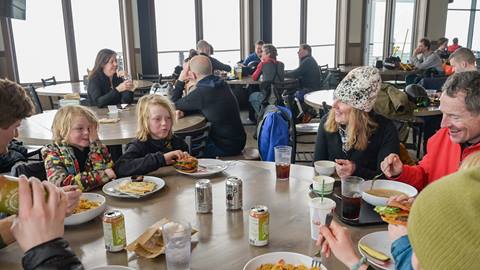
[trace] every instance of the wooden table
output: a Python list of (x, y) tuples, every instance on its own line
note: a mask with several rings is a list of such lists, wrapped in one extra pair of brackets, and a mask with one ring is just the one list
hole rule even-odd
[[(99, 124), (99, 139), (106, 145), (116, 145), (127, 144), (135, 138), (136, 132), (137, 122), (135, 106), (130, 106), (126, 110), (120, 111), (117, 117), (120, 118), (120, 122), (109, 124)], [(24, 120), (19, 129), (19, 139), (27, 144), (34, 145), (44, 145), (52, 142), (52, 136), (51, 127), (56, 110), (49, 110), (40, 114), (34, 115)], [(186, 131), (201, 127), (205, 124), (206, 118), (201, 115), (190, 115), (178, 120), (174, 127), (174, 131)], [(94, 111), (98, 119), (110, 117), (106, 108), (100, 109), (96, 107), (88, 107)]]
[[(415, 73), (415, 71), (414, 70), (410, 71), (406, 71), (398, 69), (391, 70), (391, 69), (382, 68), (378, 70), (383, 81), (390, 80), (394, 80), (398, 81), (400, 80), (404, 80), (407, 75)], [(347, 73), (356, 68), (360, 66), (341, 66), (342, 67), (339, 67), (340, 71), (346, 75)]]
[(227, 84), (232, 85), (258, 85), (262, 82), (258, 80), (257, 81), (253, 80), (251, 76), (244, 76), (243, 75), (242, 80), (237, 79), (233, 80), (226, 80)]
[[(223, 173), (208, 178), (212, 180), (213, 202), (213, 212), (209, 214), (196, 214), (194, 203), (194, 187), (195, 179), (177, 173), (170, 167), (160, 169), (153, 174), (163, 178), (167, 184), (165, 188), (149, 197), (140, 200), (120, 199), (107, 196), (107, 208), (121, 210), (125, 216), (127, 243), (132, 242), (148, 227), (164, 217), (173, 220), (187, 220), (199, 231), (194, 238), (191, 263), (191, 270), (222, 269), (241, 270), (248, 260), (261, 254), (277, 251), (291, 251), (309, 255), (318, 249), (310, 236), (309, 211), (308, 204), (310, 196), (308, 187), (314, 173), (313, 168), (299, 165), (292, 165), (290, 181), (276, 181), (274, 163), (255, 161), (257, 162), (236, 161)], [(165, 255), (152, 259), (138, 258), (135, 254), (126, 252), (110, 253), (105, 251), (101, 219), (97, 218), (85, 224), (66, 228), (65, 237), (70, 243), (74, 251), (80, 258), (86, 269), (107, 264), (126, 265), (138, 269), (166, 269)], [(270, 243), (263, 247), (251, 246), (248, 241), (249, 208), (257, 204), (263, 204), (269, 207), (270, 215)], [(243, 211), (225, 211), (225, 179), (228, 175), (240, 176), (243, 180)], [(22, 253), (18, 245), (14, 244), (0, 251), (0, 261), (4, 269), (21, 269)], [(351, 227), (353, 241), (356, 245), (358, 241), (364, 235), (375, 231), (386, 230), (386, 225), (364, 227)], [(324, 261), (328, 270), (343, 270), (347, 268), (332, 256)]]
[[(67, 94), (78, 93), (82, 96), (87, 96), (87, 86), (84, 85), (83, 82), (71, 82), (69, 83), (64, 83), (43, 87), (37, 88), (36, 91), (39, 96), (62, 97)], [(149, 81), (143, 80), (133, 80), (134, 85), (135, 89), (146, 88), (151, 87), (153, 83)]]
[[(319, 90), (321, 91), (316, 91), (308, 93), (304, 97), (305, 103), (317, 109), (322, 108), (322, 102), (326, 102), (326, 104), (331, 106), (333, 103), (333, 96), (334, 90)], [(418, 108), (414, 110), (414, 116), (433, 116), (442, 114), (438, 106), (430, 106), (426, 107)]]

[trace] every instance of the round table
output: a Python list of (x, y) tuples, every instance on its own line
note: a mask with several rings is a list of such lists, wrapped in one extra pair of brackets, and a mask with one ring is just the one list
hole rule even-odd
[[(288, 251), (311, 255), (318, 249), (310, 236), (309, 212), (308, 203), (310, 198), (309, 187), (314, 171), (312, 167), (297, 165), (291, 165), (290, 181), (275, 181), (275, 163), (265, 162), (230, 161), (229, 168), (223, 173), (208, 177), (212, 181), (213, 201), (213, 211), (209, 214), (197, 214), (195, 210), (194, 198), (194, 187), (195, 179), (175, 172), (172, 167), (165, 167), (158, 170), (152, 174), (166, 180), (166, 187), (148, 197), (141, 199), (120, 199), (108, 196), (106, 201), (108, 209), (120, 209), (125, 217), (127, 243), (131, 243), (150, 226), (162, 218), (173, 220), (188, 220), (198, 232), (193, 238), (192, 248), (191, 269), (242, 269), (248, 260), (261, 254), (277, 251)], [(152, 259), (139, 258), (133, 253), (122, 252), (112, 253), (105, 251), (101, 219), (97, 218), (80, 226), (66, 227), (65, 237), (70, 243), (73, 250), (80, 258), (86, 269), (102, 265), (126, 265), (138, 269), (166, 269), (165, 255)], [(270, 243), (263, 247), (256, 247), (249, 244), (248, 239), (249, 208), (258, 204), (267, 205), (270, 213)], [(243, 210), (225, 211), (225, 180), (228, 175), (238, 176), (243, 179)], [(0, 251), (0, 259), (5, 269), (21, 269), (22, 252), (16, 243)], [(364, 227), (351, 227), (353, 241), (355, 245), (363, 235), (380, 230), (387, 230), (385, 225)], [(330, 270), (348, 269), (332, 256), (325, 260), (325, 266)]]
[[(334, 98), (333, 97), (334, 90), (332, 89), (330, 90), (322, 90), (311, 92), (305, 95), (304, 98), (305, 103), (313, 107), (314, 108), (318, 109), (322, 108), (322, 103), (325, 102), (326, 104), (332, 106)], [(428, 107), (424, 107), (415, 109), (413, 114), (418, 117), (423, 116), (433, 116), (442, 114), (438, 106), (430, 106)]]
[[(104, 124), (99, 124), (99, 139), (106, 145), (117, 145), (126, 144), (132, 141), (136, 137), (137, 119), (134, 105), (118, 113), (119, 122)], [(24, 120), (18, 130), (19, 134), (18, 139), (27, 144), (34, 145), (44, 145), (52, 142), (52, 135), (51, 128), (53, 120), (57, 110), (49, 110), (40, 114), (34, 115)], [(180, 119), (176, 123), (173, 128), (174, 132), (186, 131), (202, 127), (206, 121), (205, 117), (201, 115), (191, 115)], [(97, 119), (106, 118), (110, 118), (107, 108), (88, 107), (95, 112)]]

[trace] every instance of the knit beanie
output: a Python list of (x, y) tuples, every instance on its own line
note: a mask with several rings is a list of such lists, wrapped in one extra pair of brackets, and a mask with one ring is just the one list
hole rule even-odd
[(381, 78), (378, 70), (373, 67), (365, 66), (356, 68), (349, 72), (343, 80), (338, 85), (334, 92), (334, 97), (351, 106), (362, 111), (368, 112), (372, 110), (378, 93), (381, 87)]
[(408, 222), (408, 236), (421, 267), (425, 270), (469, 270), (480, 269), (480, 169), (477, 167), (459, 171), (431, 184), (419, 194), (412, 207)]

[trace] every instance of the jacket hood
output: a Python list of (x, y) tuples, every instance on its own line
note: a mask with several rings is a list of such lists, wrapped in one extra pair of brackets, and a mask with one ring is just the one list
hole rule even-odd
[(215, 88), (221, 86), (225, 84), (225, 81), (219, 77), (212, 75), (210, 75), (206, 77), (197, 82), (197, 88), (200, 87), (206, 87)]

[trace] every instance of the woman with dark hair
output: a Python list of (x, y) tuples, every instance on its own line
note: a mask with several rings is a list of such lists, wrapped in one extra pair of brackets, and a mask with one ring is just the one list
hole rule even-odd
[(89, 81), (87, 91), (90, 105), (93, 106), (104, 107), (108, 105), (114, 105), (124, 103), (133, 103), (133, 92), (134, 88), (131, 80), (125, 80), (117, 75), (117, 69), (118, 65), (116, 59), (117, 53), (109, 49), (102, 49), (97, 54), (94, 67), (89, 76)]

